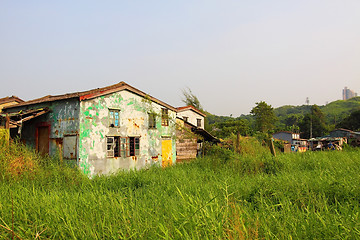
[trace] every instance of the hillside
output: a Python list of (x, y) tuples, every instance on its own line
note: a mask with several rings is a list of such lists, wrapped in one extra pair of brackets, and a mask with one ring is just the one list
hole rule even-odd
[(332, 102), (324, 106), (320, 106), (320, 108), (323, 112), (329, 124), (334, 124), (339, 122), (345, 118), (345, 117), (349, 116), (351, 112), (355, 111), (360, 109), (360, 97), (356, 97), (345, 101), (344, 100), (340, 100)]
[[(325, 105), (319, 106), (325, 117), (327, 124), (333, 126), (338, 123), (345, 118), (352, 112), (360, 109), (360, 97), (356, 97), (345, 101), (341, 100), (331, 102)], [(311, 105), (304, 105), (298, 106), (286, 105), (274, 109), (275, 114), (278, 119), (276, 126), (279, 129), (284, 129), (288, 126), (296, 125), (300, 122), (304, 115), (310, 112)], [(253, 123), (253, 118), (251, 114), (246, 115), (242, 115), (236, 118), (231, 117), (227, 116), (218, 116), (213, 114), (207, 113), (208, 119), (208, 124), (211, 125), (228, 121), (235, 120), (246, 119), (251, 126)], [(211, 131), (211, 126), (207, 129)]]

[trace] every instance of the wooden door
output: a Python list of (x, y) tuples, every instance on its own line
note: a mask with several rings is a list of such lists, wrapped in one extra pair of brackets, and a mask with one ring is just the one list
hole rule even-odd
[(49, 154), (49, 127), (47, 126), (42, 126), (37, 128), (37, 149), (39, 153), (44, 154)]
[(163, 139), (162, 142), (162, 167), (164, 167), (172, 165), (172, 140), (170, 139)]

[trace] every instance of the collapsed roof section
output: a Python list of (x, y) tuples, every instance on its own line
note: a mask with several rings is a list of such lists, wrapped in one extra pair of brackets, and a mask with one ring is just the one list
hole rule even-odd
[(21, 111), (13, 113), (4, 113), (0, 114), (0, 118), (5, 120), (5, 127), (8, 128), (12, 128), (21, 127), (23, 122), (25, 122), (37, 117), (38, 117), (51, 111), (47, 108), (39, 108), (37, 109), (21, 110)]

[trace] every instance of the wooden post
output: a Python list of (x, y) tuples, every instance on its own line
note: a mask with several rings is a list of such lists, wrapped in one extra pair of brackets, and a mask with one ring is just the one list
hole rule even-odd
[(236, 145), (236, 150), (234, 150), (238, 153), (240, 153), (240, 134), (241, 133), (237, 132)]
[(271, 137), (270, 142), (270, 150), (274, 157), (276, 157), (276, 154), (274, 146), (273, 140)]
[(10, 128), (10, 119), (8, 113), (6, 113), (6, 119), (5, 128), (8, 129)]

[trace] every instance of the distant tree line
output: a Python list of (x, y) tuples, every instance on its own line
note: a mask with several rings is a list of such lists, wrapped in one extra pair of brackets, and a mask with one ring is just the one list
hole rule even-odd
[(275, 109), (264, 101), (257, 102), (248, 115), (242, 115), (235, 118), (231, 116), (218, 116), (204, 111), (198, 98), (189, 90), (183, 91), (184, 97), (183, 101), (188, 105), (192, 105), (207, 114), (206, 120), (205, 129), (220, 138), (224, 139), (237, 134), (244, 136), (253, 136), (259, 133), (269, 135), (278, 131), (290, 131), (300, 133), (302, 138), (319, 137), (327, 135), (332, 130), (336, 128), (343, 128), (355, 131), (360, 131), (360, 97), (355, 98), (345, 101), (340, 100), (328, 104), (324, 106), (313, 105), (291, 106), (285, 106)]

